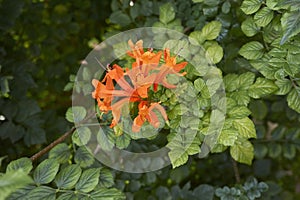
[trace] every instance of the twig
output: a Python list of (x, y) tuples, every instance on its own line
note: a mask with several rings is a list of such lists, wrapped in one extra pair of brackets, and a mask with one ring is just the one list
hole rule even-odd
[(237, 162), (232, 158), (231, 158), (233, 166), (234, 173), (235, 177), (237, 183), (240, 183), (240, 177), (239, 170), (237, 164)]
[(48, 152), (57, 145), (62, 142), (70, 135), (76, 130), (76, 127), (72, 127), (70, 130), (65, 133), (60, 137), (54, 141), (46, 147), (37, 153), (33, 155), (30, 159), (33, 161), (34, 161)]

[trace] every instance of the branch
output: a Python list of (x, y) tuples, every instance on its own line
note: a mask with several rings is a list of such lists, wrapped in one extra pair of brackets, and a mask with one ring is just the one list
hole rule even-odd
[(75, 127), (72, 127), (70, 130), (65, 133), (60, 137), (54, 141), (46, 147), (37, 153), (33, 155), (30, 159), (32, 160), (30, 161), (34, 161), (48, 152), (57, 145), (65, 140), (68, 136), (72, 134), (76, 129)]
[(237, 162), (232, 158), (231, 158), (233, 166), (234, 173), (235, 177), (237, 183), (240, 183), (240, 177), (239, 170), (237, 164)]

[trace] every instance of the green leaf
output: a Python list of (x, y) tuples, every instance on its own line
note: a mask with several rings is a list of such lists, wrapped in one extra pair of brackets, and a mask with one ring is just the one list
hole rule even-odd
[(239, 52), (240, 55), (249, 60), (255, 60), (260, 58), (263, 57), (264, 53), (264, 46), (260, 43), (256, 41), (252, 41), (242, 46)]
[(233, 127), (237, 129), (240, 135), (246, 138), (256, 138), (256, 131), (254, 125), (254, 123), (247, 117), (240, 119), (235, 119), (233, 122)]
[(76, 192), (69, 193), (69, 192), (65, 193), (64, 193), (59, 196), (56, 200), (78, 200), (78, 196), (74, 193)]
[(254, 13), (259, 10), (260, 6), (261, 6), (262, 2), (261, 0), (244, 0), (241, 6), (241, 10), (246, 14), (249, 15)]
[(219, 45), (211, 45), (213, 46), (209, 46), (206, 50), (206, 57), (207, 57), (215, 64), (220, 62), (223, 57), (223, 50), (221, 46)]
[(217, 38), (220, 33), (222, 26), (222, 24), (218, 21), (214, 21), (207, 23), (202, 29), (202, 36), (207, 40), (213, 40)]
[(32, 162), (29, 158), (25, 157), (23, 158), (21, 158), (13, 161), (9, 163), (6, 169), (6, 173), (19, 170), (19, 169), (23, 170), (24, 173), (29, 174), (29, 173), (32, 169), (33, 168), (32, 163)]
[(1, 176), (0, 177), (0, 200), (2, 200), (6, 199), (9, 195), (17, 190), (17, 189), (27, 185), (28, 184), (33, 183), (32, 179), (20, 168), (21, 169), (10, 171)]
[(108, 136), (104, 131), (102, 128), (100, 128), (97, 134), (97, 140), (102, 150), (103, 149), (105, 151), (110, 151), (114, 147), (114, 143), (112, 142)]
[(255, 79), (255, 74), (251, 72), (247, 72), (245, 73), (244, 73), (240, 75), (239, 74), (238, 83), (238, 87), (240, 90), (244, 90), (249, 88), (253, 83)]
[(49, 158), (52, 159), (56, 160), (57, 162), (63, 164), (61, 163), (65, 163), (69, 161), (70, 159), (71, 153), (69, 148), (67, 144), (66, 143), (62, 143), (57, 145), (52, 149), (50, 150), (49, 154)]
[(200, 92), (201, 90), (202, 92), (202, 90), (206, 85), (203, 79), (201, 78), (199, 78), (194, 81), (194, 86), (196, 90)]
[(253, 100), (252, 102), (251, 100), (249, 107), (252, 113), (251, 115), (256, 119), (263, 120), (266, 116), (268, 112), (268, 108), (265, 102), (261, 100)]
[(100, 188), (99, 190), (93, 191), (90, 195), (91, 200), (121, 200), (125, 199), (125, 195), (124, 195), (118, 190), (114, 188), (106, 189), (108, 188)]
[(272, 158), (274, 159), (279, 157), (282, 151), (282, 146), (279, 144), (275, 143), (272, 143), (268, 144), (268, 149), (269, 153), (268, 155)]
[(66, 119), (70, 122), (78, 122), (82, 121), (85, 117), (86, 115), (86, 111), (84, 107), (76, 106), (72, 106), (74, 107), (69, 108), (66, 113)]
[(284, 144), (283, 147), (283, 156), (288, 159), (293, 160), (291, 159), (295, 158), (296, 154), (296, 148), (294, 144)]
[(242, 163), (246, 164), (251, 165), (254, 155), (254, 149), (251, 143), (248, 141), (244, 139), (238, 139), (235, 144), (235, 145), (230, 147), (230, 153), (233, 159), (241, 163)]
[(132, 22), (131, 21), (130, 17), (126, 14), (119, 10), (115, 11), (114, 11), (109, 18), (112, 23), (121, 25), (123, 27), (128, 25)]
[(57, 187), (63, 189), (73, 189), (78, 180), (80, 176), (82, 171), (80, 167), (78, 165), (72, 164), (60, 170), (60, 171), (55, 178), (55, 182)]
[(205, 42), (206, 38), (204, 37), (202, 32), (200, 31), (195, 31), (191, 32), (189, 36), (189, 40), (193, 45), (197, 45), (202, 44)]
[(248, 91), (239, 90), (241, 91), (232, 92), (234, 93), (230, 94), (230, 97), (236, 101), (238, 105), (242, 105), (247, 106), (250, 101), (250, 98), (248, 93), (246, 92)]
[(0, 157), (0, 168), (2, 165), (2, 161), (6, 159), (7, 157), (8, 156), (4, 156)]
[(172, 149), (168, 154), (172, 164), (173, 169), (180, 166), (184, 164), (188, 161), (188, 155), (185, 151), (185, 149), (177, 148), (176, 149)]
[(275, 93), (278, 95), (285, 95), (289, 93), (292, 87), (292, 82), (288, 79), (279, 79), (281, 80), (276, 80), (275, 83), (278, 87), (280, 89)]
[(258, 33), (260, 29), (256, 24), (254, 21), (255, 20), (251, 17), (249, 17), (244, 21), (242, 23), (241, 28), (243, 32), (246, 36), (251, 37)]
[(300, 11), (298, 10), (294, 11), (289, 13), (289, 12), (284, 13), (281, 19), (281, 23), (284, 31), (284, 34), (280, 42), (281, 45), (285, 43), (287, 41), (292, 37), (296, 35), (300, 32)]
[(231, 6), (230, 1), (225, 1), (222, 6), (222, 11), (224, 14), (228, 14), (230, 11)]
[(104, 187), (108, 188), (114, 185), (114, 179), (112, 174), (110, 170), (103, 168), (102, 168), (100, 172), (100, 174), (99, 183), (98, 183), (100, 187)]
[(100, 169), (98, 168), (90, 168), (92, 169), (88, 169), (83, 172), (77, 184), (76, 185), (75, 189), (80, 191), (83, 192), (87, 193), (93, 190), (95, 190), (94, 189), (98, 183), (100, 174)]
[(167, 3), (161, 6), (160, 7), (160, 12), (159, 19), (162, 23), (167, 24), (173, 20), (175, 19), (175, 11), (171, 3)]
[(269, 7), (265, 7), (263, 8), (257, 12), (254, 16), (254, 20), (257, 25), (257, 26), (264, 27), (269, 24), (272, 20), (274, 15), (273, 11), (268, 8)]
[(287, 98), (288, 106), (299, 113), (300, 113), (300, 90), (295, 88), (294, 89), (293, 88), (289, 94), (288, 94)]
[(59, 163), (53, 159), (46, 159), (38, 165), (34, 172), (33, 176), (35, 183), (39, 185), (42, 184), (47, 184), (51, 182), (55, 177), (59, 169)]
[(72, 140), (75, 144), (79, 146), (86, 145), (89, 141), (91, 137), (91, 133), (92, 134), (89, 128), (87, 127), (78, 127), (75, 132), (74, 132), (72, 136)]
[(230, 110), (229, 109), (228, 116), (231, 118), (236, 119), (240, 119), (246, 117), (251, 114), (251, 111), (245, 106), (237, 106), (235, 107)]
[(195, 199), (201, 200), (199, 199), (204, 200), (213, 200), (214, 198), (214, 194), (215, 190), (214, 187), (206, 184), (202, 184), (200, 185), (194, 189), (193, 194), (195, 197), (199, 197)]
[(55, 200), (56, 198), (56, 190), (47, 186), (41, 186), (39, 187), (38, 187), (34, 189), (29, 193), (27, 198), (31, 200), (42, 200), (40, 199), (47, 200)]
[(89, 149), (86, 148), (88, 147), (82, 146), (80, 147), (79, 147), (75, 153), (74, 159), (76, 163), (80, 165), (80, 166), (84, 168), (84, 167), (88, 167), (92, 165), (94, 162), (94, 158), (92, 154)]
[(219, 136), (218, 141), (218, 143), (223, 145), (226, 146), (233, 146), (238, 137), (238, 132), (234, 129), (225, 129), (224, 131), (223, 129)]
[(235, 91), (238, 87), (239, 77), (237, 74), (227, 74), (224, 78), (224, 82), (226, 90), (226, 91), (231, 92)]
[(204, 1), (205, 0), (191, 0), (195, 3), (200, 3)]
[(259, 159), (263, 159), (267, 154), (268, 153), (268, 149), (266, 145), (264, 144), (255, 144), (254, 147), (254, 153), (256, 158)]
[(264, 78), (258, 77), (260, 78), (257, 78), (256, 82), (251, 86), (250, 87), (248, 91), (249, 91), (249, 96), (253, 98), (260, 98), (267, 95), (274, 93), (278, 88), (274, 83), (273, 81)]

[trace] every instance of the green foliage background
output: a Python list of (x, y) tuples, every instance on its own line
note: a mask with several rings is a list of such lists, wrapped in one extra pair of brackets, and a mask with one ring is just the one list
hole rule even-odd
[[(134, 6), (130, 6), (130, 0), (94, 1), (0, 0), (0, 87), (0, 115), (5, 117), (0, 122), (1, 173), (0, 180), (0, 199), (57, 199), (125, 199), (183, 199), (300, 199), (299, 185), (300, 181), (299, 167), (300, 133), (300, 3), (296, 0), (181, 0), (174, 1), (154, 0), (134, 0)], [(200, 160), (194, 150), (178, 160), (172, 162), (174, 169), (170, 166), (156, 172), (141, 174), (132, 174), (111, 170), (96, 161), (76, 138), (77, 131), (63, 143), (59, 144), (46, 155), (33, 162), (28, 158), (59, 137), (73, 126), (65, 119), (65, 114), (71, 103), (71, 91), (75, 75), (81, 62), (97, 43), (121, 31), (144, 26), (166, 27), (184, 33), (205, 48), (207, 54), (222, 72), (226, 91), (227, 109), (225, 126), (218, 140), (218, 147), (206, 158)], [(203, 79), (189, 68), (191, 74), (187, 77), (199, 92), (202, 105), (207, 107), (203, 112), (199, 132), (203, 133), (209, 120)], [(136, 149), (156, 149), (154, 144), (140, 144), (130, 141)], [(70, 121), (70, 113), (66, 117)]]

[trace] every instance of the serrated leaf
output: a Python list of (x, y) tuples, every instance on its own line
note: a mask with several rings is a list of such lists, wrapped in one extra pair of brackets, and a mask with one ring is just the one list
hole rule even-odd
[(223, 48), (219, 45), (211, 45), (213, 46), (209, 46), (206, 50), (206, 57), (207, 57), (215, 64), (219, 63), (223, 57)]
[(171, 162), (172, 164), (173, 169), (180, 166), (184, 164), (188, 161), (188, 155), (185, 151), (185, 149), (181, 148), (175, 148), (177, 149), (172, 149), (168, 154)]
[(57, 187), (59, 188), (66, 189), (73, 189), (78, 180), (80, 176), (82, 171), (80, 167), (78, 165), (72, 164), (60, 170), (60, 171), (55, 178), (55, 182)]
[(114, 185), (114, 179), (112, 174), (110, 170), (103, 168), (102, 168), (100, 172), (99, 183), (97, 184), (101, 187), (105, 187), (108, 188)]
[(18, 189), (28, 184), (33, 183), (32, 179), (20, 168), (20, 169), (10, 171), (0, 176), (0, 195), (1, 193), (0, 199), (3, 200)]
[(295, 158), (296, 154), (296, 148), (294, 144), (284, 144), (283, 147), (283, 156), (286, 158), (291, 160), (291, 159)]
[(70, 150), (67, 144), (66, 143), (62, 143), (57, 145), (52, 149), (50, 150), (49, 155), (50, 160), (51, 158), (55, 160), (59, 163), (65, 163), (69, 161), (71, 154)]
[(97, 140), (102, 150), (103, 149), (104, 151), (108, 151), (112, 150), (113, 146), (114, 148), (114, 143), (112, 142), (108, 136), (104, 131), (104, 130), (100, 128), (97, 134)]
[(245, 163), (246, 164), (251, 165), (252, 161), (254, 157), (254, 149), (252, 145), (248, 140), (240, 139), (235, 144), (235, 145), (230, 147), (230, 153), (233, 159), (241, 163)]
[(251, 37), (255, 35), (255, 34), (259, 32), (260, 28), (258, 27), (254, 21), (255, 20), (251, 17), (249, 17), (244, 21), (242, 23), (241, 28), (243, 32), (246, 36)]
[(35, 183), (39, 185), (42, 184), (47, 184), (51, 182), (55, 177), (59, 169), (59, 163), (53, 159), (46, 159), (38, 165), (34, 172), (33, 176)]
[(207, 23), (202, 29), (202, 36), (207, 40), (213, 40), (217, 38), (220, 33), (222, 26), (222, 24), (218, 21), (214, 21)]
[(281, 19), (281, 24), (283, 28), (284, 32), (284, 34), (280, 42), (281, 45), (285, 43), (287, 41), (292, 37), (296, 35), (300, 32), (300, 11), (298, 10), (294, 11), (289, 13), (289, 12), (284, 13)]
[(55, 200), (56, 198), (56, 190), (50, 187), (46, 186), (40, 186), (34, 189), (29, 193), (27, 198), (31, 200), (42, 200), (40, 199), (47, 200)]
[(70, 122), (78, 122), (82, 121), (85, 117), (86, 115), (86, 111), (84, 107), (76, 106), (72, 106), (74, 107), (69, 108), (66, 113), (66, 119)]
[(80, 147), (79, 147), (75, 153), (74, 159), (76, 163), (80, 165), (80, 166), (84, 168), (84, 167), (88, 167), (92, 165), (94, 162), (94, 158), (91, 152), (86, 148), (88, 147), (82, 146)]
[(246, 138), (256, 138), (256, 131), (254, 125), (254, 123), (247, 117), (240, 119), (235, 119), (233, 122), (233, 127), (237, 129), (240, 135)]
[(224, 131), (223, 129), (218, 138), (218, 143), (223, 145), (226, 146), (233, 146), (238, 137), (238, 132), (234, 129), (225, 129)]
[(256, 82), (251, 86), (250, 87), (248, 91), (249, 91), (249, 96), (251, 96), (253, 98), (260, 98), (267, 95), (274, 93), (278, 88), (274, 83), (273, 81), (264, 78), (258, 77), (260, 78), (257, 78)]
[(241, 6), (241, 10), (246, 14), (248, 14), (246, 15), (252, 14), (259, 10), (260, 6), (261, 6), (262, 2), (261, 0), (244, 0)]
[(6, 200), (28, 200), (27, 197), (27, 196), (31, 190), (32, 191), (35, 188), (37, 187), (33, 185), (28, 185), (23, 187), (22, 187), (13, 192)]
[(253, 83), (255, 79), (255, 74), (251, 72), (248, 72), (244, 73), (240, 75), (239, 74), (238, 81), (238, 88), (242, 90), (248, 89)]
[(167, 24), (173, 20), (175, 19), (175, 11), (171, 3), (167, 3), (161, 6), (160, 7), (160, 12), (159, 19), (162, 23)]
[(23, 158), (21, 158), (13, 161), (9, 163), (6, 169), (6, 173), (19, 170), (19, 169), (24, 170), (22, 171), (26, 174), (30, 174), (29, 173), (32, 169), (33, 168), (32, 163), (32, 162), (29, 158), (25, 157)]
[(236, 119), (240, 119), (248, 116), (252, 113), (251, 112), (246, 106), (237, 106), (235, 107), (230, 110), (229, 109), (228, 116), (231, 118)]
[(130, 17), (126, 14), (119, 10), (115, 11), (114, 11), (109, 18), (112, 23), (117, 24), (118, 24), (124, 27), (125, 26), (129, 25), (131, 22), (131, 21)]
[(277, 92), (275, 93), (278, 95), (285, 95), (290, 92), (290, 91), (292, 87), (292, 82), (288, 79), (279, 79), (281, 80), (276, 80), (275, 83), (278, 87), (279, 88)]
[(100, 174), (100, 169), (98, 168), (90, 168), (92, 169), (88, 169), (83, 172), (77, 184), (76, 185), (75, 189), (80, 191), (83, 192), (87, 193), (93, 190), (95, 190), (94, 189), (98, 183)]
[(201, 78), (199, 78), (194, 81), (194, 86), (196, 90), (200, 92), (201, 90), (202, 92), (202, 90), (205, 86), (206, 85), (203, 79)]
[(270, 143), (268, 146), (268, 154), (271, 158), (275, 159), (275, 158), (279, 157), (282, 151), (282, 146), (280, 144), (274, 143)]
[(224, 78), (224, 82), (226, 90), (227, 91), (232, 92), (236, 90), (238, 88), (239, 84), (238, 85), (239, 81), (239, 76), (236, 74), (227, 74)]
[(263, 8), (257, 12), (254, 16), (254, 20), (257, 25), (257, 26), (264, 27), (269, 24), (272, 20), (274, 15), (273, 11), (267, 7), (265, 7)]
[(299, 113), (300, 113), (300, 90), (295, 88), (294, 89), (293, 88), (289, 94), (288, 94), (287, 98), (288, 106)]
[(121, 200), (125, 199), (125, 195), (123, 195), (123, 193), (118, 190), (114, 188), (109, 188), (111, 189), (105, 188), (101, 188), (97, 190), (92, 192), (90, 195), (91, 200)]
[(72, 136), (72, 140), (75, 144), (79, 146), (86, 145), (89, 141), (91, 137), (92, 134), (89, 128), (87, 127), (78, 127), (75, 132), (74, 132)]
[(59, 196), (56, 200), (78, 200), (78, 197), (74, 192), (70, 193), (66, 192), (68, 193), (64, 193)]
[(230, 97), (236, 101), (238, 105), (242, 105), (247, 106), (250, 101), (250, 98), (248, 92), (246, 91), (240, 90), (242, 91), (237, 91), (232, 93), (231, 95), (230, 93)]
[(194, 31), (192, 32), (191, 32), (189, 36), (189, 42), (190, 40), (191, 44), (196, 45), (203, 44), (205, 42), (206, 38), (204, 37), (202, 32), (200, 31)]
[(260, 57), (261, 59), (264, 54), (264, 47), (260, 42), (254, 41), (250, 41), (252, 42), (247, 43), (241, 47), (240, 51), (239, 49), (239, 54), (243, 56), (245, 58), (251, 60), (259, 59)]
[(251, 111), (252, 114), (251, 114), (255, 119), (259, 119), (260, 120), (264, 119), (268, 112), (268, 108), (264, 101), (260, 100), (255, 100), (257, 101), (251, 101), (249, 107)]

